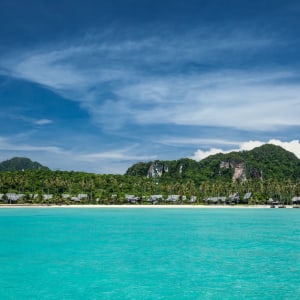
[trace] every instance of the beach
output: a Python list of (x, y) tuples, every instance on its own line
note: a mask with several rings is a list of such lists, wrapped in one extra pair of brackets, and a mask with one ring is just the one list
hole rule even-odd
[[(262, 209), (271, 208), (270, 205), (233, 205), (235, 206), (227, 205), (142, 205), (144, 204), (138, 205), (131, 205), (127, 204), (121, 205), (118, 204), (114, 205), (93, 205), (89, 204), (85, 205), (50, 205), (16, 204), (0, 204), (0, 208), (96, 208), (94, 209), (101, 208), (125, 208), (123, 209), (130, 208), (144, 208), (157, 209), (161, 208), (184, 209), (245, 209), (249, 208), (254, 209)], [(286, 205), (285, 208), (293, 208), (293, 205)]]

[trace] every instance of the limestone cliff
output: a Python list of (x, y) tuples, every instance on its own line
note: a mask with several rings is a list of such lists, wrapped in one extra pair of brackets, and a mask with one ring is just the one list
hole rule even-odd
[(244, 162), (227, 161), (223, 161), (220, 163), (220, 167), (221, 169), (223, 168), (227, 169), (231, 168), (234, 169), (234, 174), (233, 172), (232, 180), (234, 181), (238, 180), (245, 181), (247, 180), (246, 173), (246, 166)]
[(164, 164), (159, 164), (155, 162), (156, 163), (152, 163), (149, 168), (147, 173), (147, 177), (153, 177), (158, 176), (156, 177), (161, 177), (163, 174), (164, 173), (168, 172), (168, 167)]

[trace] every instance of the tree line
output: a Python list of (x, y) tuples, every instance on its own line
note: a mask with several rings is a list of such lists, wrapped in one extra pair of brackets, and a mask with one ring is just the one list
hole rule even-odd
[[(270, 198), (288, 204), (290, 203), (292, 197), (300, 195), (300, 179), (293, 180), (289, 178), (284, 180), (268, 179), (250, 179), (244, 182), (227, 180), (220, 178), (200, 181), (189, 178), (180, 178), (176, 180), (171, 180), (162, 178), (149, 178), (145, 176), (117, 175), (104, 175), (81, 172), (77, 172), (40, 170), (0, 172), (0, 192), (3, 196), (8, 193), (14, 193), (25, 194), (22, 201), (30, 203), (41, 203), (46, 202), (42, 195), (49, 194), (53, 195), (52, 202), (57, 203), (71, 203), (70, 197), (80, 194), (86, 194), (87, 198), (82, 201), (83, 203), (102, 204), (121, 204), (126, 202), (125, 195), (129, 194), (137, 196), (146, 201), (151, 195), (160, 194), (166, 199), (168, 195), (180, 195), (182, 199), (190, 199), (191, 196), (197, 196), (197, 203), (203, 203), (207, 197), (228, 196), (237, 193), (241, 196), (248, 192), (253, 193), (249, 203), (256, 204), (264, 204)], [(71, 196), (63, 199), (62, 194)]]

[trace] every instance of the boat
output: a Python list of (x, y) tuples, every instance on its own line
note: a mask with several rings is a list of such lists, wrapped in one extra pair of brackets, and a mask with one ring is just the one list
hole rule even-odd
[(279, 208), (285, 208), (287, 207), (283, 204), (279, 204), (278, 207)]

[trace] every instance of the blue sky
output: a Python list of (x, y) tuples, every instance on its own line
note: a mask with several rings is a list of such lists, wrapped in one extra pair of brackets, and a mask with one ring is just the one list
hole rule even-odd
[(213, 1), (173, 1), (115, 0), (109, 1), (77, 0), (0, 0), (0, 161), (15, 156), (24, 156), (40, 162), (53, 169), (84, 171), (100, 173), (123, 173), (134, 163), (140, 161), (177, 159), (187, 157), (199, 160), (210, 154), (235, 150), (249, 149), (267, 142), (280, 145), (300, 156), (299, 132), (300, 124), (300, 5), (298, 1)]

